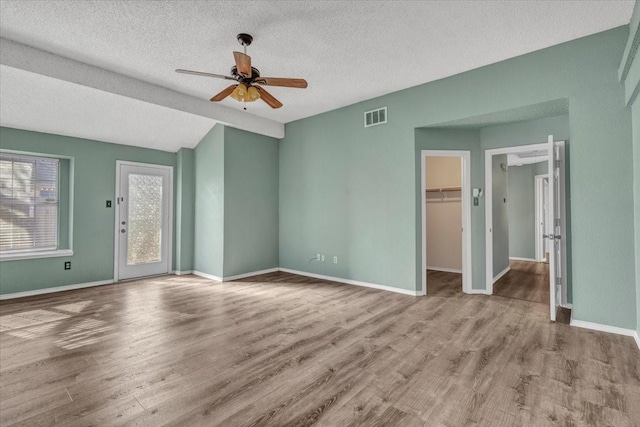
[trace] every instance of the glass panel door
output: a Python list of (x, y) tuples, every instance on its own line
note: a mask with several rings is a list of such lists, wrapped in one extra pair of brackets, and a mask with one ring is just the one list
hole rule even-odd
[(170, 168), (148, 165), (119, 164), (119, 196), (117, 201), (118, 215), (117, 233), (118, 237), (118, 263), (117, 280), (167, 273), (170, 267), (169, 252), (170, 237), (169, 204), (171, 183), (170, 176)]

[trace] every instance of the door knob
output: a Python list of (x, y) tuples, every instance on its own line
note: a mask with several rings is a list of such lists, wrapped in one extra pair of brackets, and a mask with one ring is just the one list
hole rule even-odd
[(121, 229), (121, 233), (125, 233), (127, 231), (125, 229)]
[(126, 221), (122, 221), (121, 224), (124, 225), (126, 224)]

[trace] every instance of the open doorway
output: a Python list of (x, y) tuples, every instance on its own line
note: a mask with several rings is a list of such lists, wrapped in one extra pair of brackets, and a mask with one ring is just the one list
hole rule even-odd
[(560, 306), (566, 305), (566, 232), (564, 169), (564, 141), (554, 142), (550, 135), (548, 143), (488, 150), (485, 155), (486, 213), (486, 256), (487, 288), (489, 294), (546, 304), (549, 308), (551, 321), (555, 320)]
[(422, 215), (423, 245), (422, 250), (423, 274), (422, 278), (423, 294), (442, 291), (463, 292), (470, 293), (471, 289), (470, 192), (470, 151), (450, 151), (422, 150), (421, 180), (422, 184)]

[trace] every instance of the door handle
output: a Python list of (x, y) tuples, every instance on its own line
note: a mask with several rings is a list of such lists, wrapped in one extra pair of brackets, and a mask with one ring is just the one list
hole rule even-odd
[(121, 233), (125, 233), (127, 231), (125, 229), (121, 229)]
[(121, 224), (124, 225), (126, 224), (126, 221), (122, 221)]

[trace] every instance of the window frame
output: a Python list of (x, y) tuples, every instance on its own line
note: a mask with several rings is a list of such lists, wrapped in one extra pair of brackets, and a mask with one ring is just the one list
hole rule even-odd
[[(60, 161), (58, 173), (58, 225), (57, 248), (48, 250), (38, 249), (25, 249), (11, 250), (11, 252), (4, 252), (0, 251), (0, 262), (7, 261), (34, 259), (71, 256), (74, 254), (73, 247), (73, 237), (74, 165), (74, 158), (69, 156), (13, 150), (0, 149), (1, 154), (58, 159)], [(64, 162), (68, 162), (68, 171), (63, 171), (67, 167), (63, 167)], [(65, 180), (68, 181), (68, 187), (61, 185)], [(62, 238), (65, 228), (67, 233), (64, 239)], [(60, 243), (66, 241), (66, 245)], [(63, 173), (68, 176), (63, 177)]]

